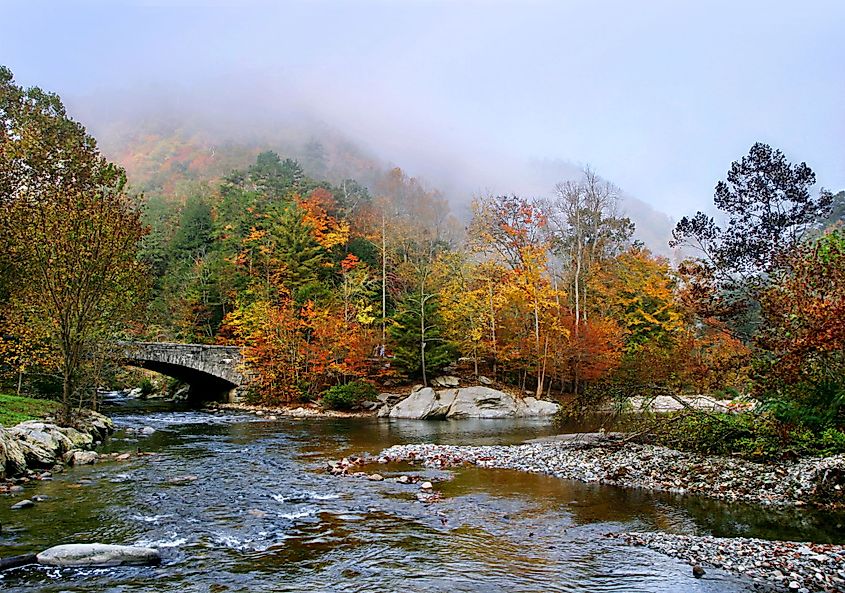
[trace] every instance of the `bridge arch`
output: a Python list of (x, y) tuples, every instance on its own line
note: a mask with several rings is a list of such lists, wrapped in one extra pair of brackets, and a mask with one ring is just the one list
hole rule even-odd
[(180, 380), (191, 386), (191, 398), (200, 401), (237, 401), (239, 389), (246, 384), (246, 379), (239, 369), (241, 358), (239, 347), (193, 344), (145, 342), (122, 343), (122, 361), (127, 365), (151, 370)]

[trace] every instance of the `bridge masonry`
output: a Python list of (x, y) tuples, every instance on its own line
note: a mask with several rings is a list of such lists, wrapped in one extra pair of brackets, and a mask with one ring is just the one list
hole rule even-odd
[(192, 399), (203, 401), (220, 401), (237, 402), (245, 390), (249, 379), (241, 371), (241, 355), (239, 347), (195, 344), (145, 342), (121, 343), (124, 362), (128, 365), (147, 369), (176, 378), (190, 385)]

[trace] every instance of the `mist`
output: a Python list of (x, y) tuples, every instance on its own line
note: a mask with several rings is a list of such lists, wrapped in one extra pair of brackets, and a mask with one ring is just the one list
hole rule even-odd
[(809, 163), (823, 187), (845, 188), (845, 115), (843, 111), (845, 46), (839, 41), (845, 6), (835, 1), (777, 6), (767, 2), (713, 2), (694, 7), (659, 1), (640, 8), (625, 2), (598, 2), (582, 7), (549, 2), (250, 2), (137, 2), (120, 5), (88, 1), (55, 6), (35, 3), (6, 10), (12, 24), (0, 41), (3, 59), (21, 83), (59, 92), (74, 115), (99, 139), (108, 155), (146, 131), (199, 138), (211, 147), (233, 143), (294, 152), (309, 141), (347, 145), (387, 167), (395, 165), (444, 193), (460, 215), (474, 194), (485, 192), (546, 195), (557, 181), (576, 176), (586, 164), (622, 189), (626, 197), (624, 208), (652, 249), (663, 252), (673, 218), (711, 207), (713, 184), (759, 139), (783, 150), (790, 159)]

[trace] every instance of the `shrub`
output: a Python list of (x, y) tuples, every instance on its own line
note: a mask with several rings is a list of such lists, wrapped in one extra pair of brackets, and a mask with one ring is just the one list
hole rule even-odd
[(734, 455), (756, 461), (811, 456), (827, 456), (845, 452), (845, 433), (833, 427), (819, 431), (803, 426), (784, 422), (771, 412), (749, 412), (734, 414), (717, 414), (700, 411), (682, 411), (677, 413), (657, 416), (641, 422), (639, 429), (648, 441), (680, 450), (706, 454)]
[(138, 387), (141, 391), (141, 397), (144, 398), (152, 394), (157, 389), (150, 379), (145, 377), (140, 383)]
[(330, 388), (322, 394), (322, 405), (328, 409), (339, 410), (350, 410), (357, 406), (362, 402), (375, 399), (376, 393), (376, 389), (368, 383), (360, 381), (356, 381), (343, 385), (337, 385)]

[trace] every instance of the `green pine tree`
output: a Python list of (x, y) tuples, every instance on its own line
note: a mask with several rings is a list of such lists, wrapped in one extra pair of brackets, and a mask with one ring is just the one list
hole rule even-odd
[(436, 295), (419, 291), (415, 291), (405, 295), (398, 307), (389, 330), (393, 343), (395, 355), (394, 361), (397, 367), (405, 371), (410, 377), (419, 378), (427, 385), (428, 377), (436, 374), (455, 360), (455, 353), (453, 347), (442, 339), (441, 334), (442, 322), (440, 316)]
[(286, 204), (276, 209), (271, 218), (275, 221), (272, 226), (271, 233), (275, 240), (275, 251), (278, 258), (284, 267), (285, 284), (295, 292), (317, 283), (324, 268), (326, 252), (313, 238), (312, 229), (305, 219), (305, 211), (295, 204)]

